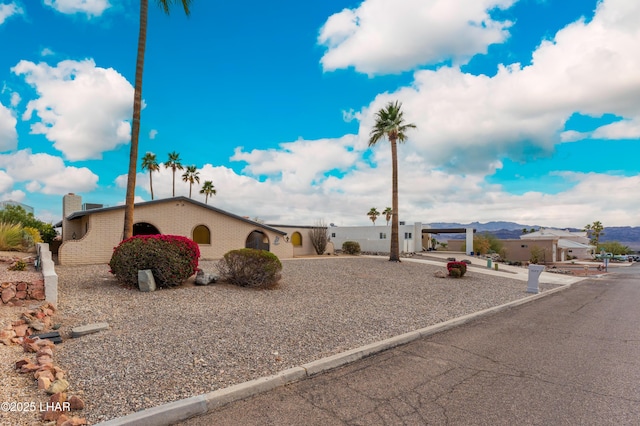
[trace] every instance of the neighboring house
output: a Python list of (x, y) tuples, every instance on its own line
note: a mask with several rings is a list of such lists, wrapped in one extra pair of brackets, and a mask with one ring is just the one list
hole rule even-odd
[[(168, 234), (184, 236), (192, 239), (199, 244), (202, 259), (218, 259), (230, 250), (248, 247), (269, 250), (281, 258), (291, 258), (294, 254), (293, 245), (287, 239), (287, 232), (227, 212), (209, 205), (184, 197), (174, 197), (135, 204), (134, 225), (134, 235), (157, 234)], [(64, 265), (108, 263), (115, 247), (122, 241), (124, 225), (124, 206), (120, 206), (82, 210), (82, 198), (74, 194), (68, 194), (63, 199), (62, 243), (58, 252), (58, 262)]]
[[(293, 250), (293, 256), (303, 256), (316, 255), (316, 252), (311, 241), (311, 232), (316, 226), (304, 226), (282, 225), (274, 225), (270, 224), (269, 226), (280, 230), (287, 233), (285, 240), (286, 241), (291, 243)], [(334, 254), (334, 244), (329, 240), (324, 254)], [(327, 230), (326, 226), (324, 229)]]
[[(336, 249), (342, 249), (342, 244), (346, 241), (353, 241), (358, 242), (362, 251), (367, 252), (383, 252), (388, 253), (390, 250), (391, 226), (383, 226), (369, 225), (367, 226), (350, 226), (340, 227), (332, 226), (328, 228), (330, 238)], [(429, 235), (423, 235), (422, 230), (429, 228), (428, 224), (423, 226), (419, 221), (412, 225), (399, 225), (399, 246), (401, 252), (419, 252), (430, 247), (430, 239)]]
[(0, 210), (1, 210), (8, 206), (17, 206), (21, 207), (28, 213), (34, 214), (34, 208), (25, 204), (16, 201), (10, 200), (6, 200), (4, 201), (0, 201)]
[[(552, 229), (541, 229), (538, 231), (521, 235), (519, 239), (508, 239), (500, 240), (503, 245), (507, 261), (520, 261), (525, 262), (530, 260), (532, 256), (531, 249), (536, 249), (541, 257), (541, 263), (552, 263), (564, 261), (571, 257), (576, 257), (580, 259), (591, 259), (594, 246), (589, 245), (589, 239), (585, 232), (575, 232)], [(461, 251), (464, 241), (460, 240), (448, 240), (448, 250), (455, 251)]]
[(553, 252), (554, 258), (553, 262), (566, 260), (570, 257), (585, 258), (591, 258), (596, 247), (591, 245), (586, 231), (578, 232), (574, 232), (566, 230), (550, 229), (542, 228), (537, 231), (520, 236), (520, 239), (534, 244), (540, 241), (552, 241), (555, 249)]

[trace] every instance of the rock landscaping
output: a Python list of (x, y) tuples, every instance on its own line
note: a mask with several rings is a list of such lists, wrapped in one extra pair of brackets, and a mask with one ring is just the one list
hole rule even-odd
[[(0, 305), (17, 306), (23, 306), (27, 301), (32, 300), (41, 301), (45, 300), (45, 294), (44, 279), (41, 273), (36, 271), (33, 265), (33, 258), (23, 258), (16, 256), (0, 256), (0, 271), (2, 271), (2, 280), (0, 283)], [(21, 263), (25, 266), (24, 270), (15, 266)]]

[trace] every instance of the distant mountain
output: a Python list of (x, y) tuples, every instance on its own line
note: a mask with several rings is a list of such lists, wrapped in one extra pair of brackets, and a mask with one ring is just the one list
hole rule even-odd
[[(429, 224), (433, 228), (466, 228), (471, 227), (475, 229), (477, 233), (488, 232), (500, 239), (518, 239), (522, 234), (522, 229), (538, 229), (542, 227), (535, 225), (526, 225), (513, 222), (494, 221), (486, 223), (474, 222), (466, 224), (447, 222), (437, 222)], [(640, 227), (635, 227), (626, 226), (622, 227), (605, 227), (603, 235), (599, 238), (601, 242), (616, 241), (628, 246), (634, 250), (640, 251)], [(439, 234), (436, 239), (443, 241), (450, 239), (465, 239), (465, 234)], [(566, 229), (573, 232), (582, 231), (582, 229), (576, 228), (563, 228), (559, 227), (556, 229)]]

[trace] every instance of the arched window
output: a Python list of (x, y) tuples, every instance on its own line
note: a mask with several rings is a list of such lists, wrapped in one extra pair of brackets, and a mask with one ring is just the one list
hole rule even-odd
[(245, 248), (251, 248), (269, 251), (269, 240), (267, 235), (263, 231), (253, 230), (248, 236), (245, 243)]
[(193, 241), (199, 244), (211, 244), (210, 231), (208, 227), (204, 225), (199, 225), (194, 228), (192, 237)]
[(291, 241), (293, 246), (299, 247), (302, 246), (302, 235), (299, 233), (301, 232), (294, 232), (291, 237)]
[(133, 226), (133, 234), (134, 236), (139, 235), (153, 235), (160, 234), (159, 230), (153, 225), (145, 222), (138, 222), (140, 223), (135, 223)]

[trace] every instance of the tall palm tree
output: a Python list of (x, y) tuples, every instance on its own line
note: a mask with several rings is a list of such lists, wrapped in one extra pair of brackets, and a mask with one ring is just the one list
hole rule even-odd
[[(134, 96), (133, 109), (131, 141), (125, 205), (124, 229), (123, 236), (125, 240), (133, 235), (134, 207), (139, 138), (141, 109), (142, 103), (142, 89), (144, 62), (146, 46), (148, 7), (148, 0), (140, 0), (140, 22), (137, 53)], [(157, 4), (161, 7), (166, 14), (169, 14), (170, 8), (170, 4), (177, 3), (181, 3), (186, 15), (190, 15), (190, 5), (192, 0), (157, 0)]]
[(369, 147), (373, 146), (380, 140), (386, 137), (389, 141), (391, 146), (392, 160), (392, 223), (390, 249), (390, 261), (400, 262), (398, 232), (399, 234), (398, 195), (398, 176), (397, 153), (397, 142), (404, 142), (407, 137), (405, 132), (412, 128), (417, 128), (413, 123), (404, 123), (403, 114), (401, 108), (402, 104), (397, 101), (393, 102), (389, 102), (386, 107), (378, 111), (375, 116), (375, 123), (373, 128), (370, 133)]
[(216, 195), (217, 192), (212, 182), (213, 181), (205, 181), (203, 184), (202, 188), (199, 192), (200, 194), (204, 194), (205, 196), (205, 203), (208, 204), (208, 197), (214, 195)]
[(142, 170), (148, 170), (149, 172), (150, 187), (151, 199), (154, 200), (154, 195), (152, 181), (152, 173), (160, 170), (160, 168), (156, 158), (156, 155), (148, 151), (142, 159), (142, 163), (141, 166)]
[(182, 178), (183, 181), (188, 182), (190, 186), (189, 197), (190, 199), (192, 195), (192, 188), (193, 184), (197, 182), (198, 184), (200, 181), (199, 173), (197, 170), (195, 165), (191, 166), (187, 166), (185, 173), (183, 173)]
[(376, 220), (380, 214), (375, 207), (372, 207), (368, 213), (367, 214), (374, 225)]
[(174, 151), (168, 154), (168, 160), (164, 164), (164, 168), (172, 168), (173, 178), (173, 185), (172, 196), (175, 197), (175, 175), (177, 170), (183, 170), (184, 168), (182, 164), (181, 165), (181, 160), (177, 152)]
[(387, 221), (386, 225), (388, 226), (391, 219), (393, 215), (393, 211), (391, 207), (388, 207), (381, 213), (385, 215), (386, 223)]

